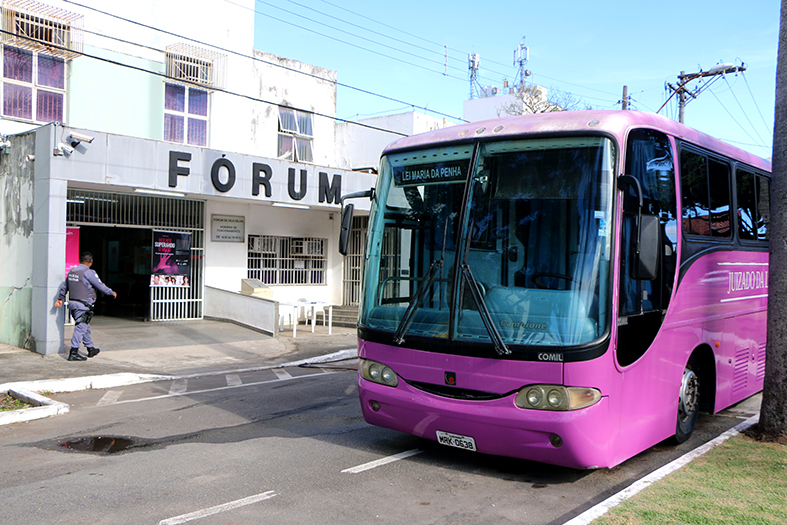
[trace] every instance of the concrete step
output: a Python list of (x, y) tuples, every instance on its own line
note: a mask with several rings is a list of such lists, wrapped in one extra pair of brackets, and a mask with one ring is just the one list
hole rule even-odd
[(357, 326), (358, 310), (358, 306), (348, 306), (345, 305), (341, 306), (335, 306), (333, 309), (333, 326), (349, 327), (353, 327)]

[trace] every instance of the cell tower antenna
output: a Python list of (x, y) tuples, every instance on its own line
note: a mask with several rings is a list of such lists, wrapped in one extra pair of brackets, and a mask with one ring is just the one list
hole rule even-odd
[(475, 53), (468, 55), (469, 72), (470, 82), (470, 93), (469, 98), (471, 101), (474, 97), (474, 95), (481, 99), (480, 94), (478, 91), (478, 71), (480, 67), (480, 55)]
[(526, 78), (532, 74), (531, 71), (524, 69), (529, 59), (529, 48), (525, 44), (525, 37), (523, 36), (520, 43), (514, 53), (514, 66), (518, 66), (518, 70), (517, 77), (514, 84), (519, 92), (524, 92), (526, 85)]

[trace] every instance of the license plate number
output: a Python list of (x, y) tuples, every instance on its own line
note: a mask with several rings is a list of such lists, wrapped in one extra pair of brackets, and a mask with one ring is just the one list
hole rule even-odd
[(474, 438), (467, 436), (459, 435), (437, 430), (436, 434), (438, 442), (441, 444), (466, 450), (475, 451), (477, 450)]

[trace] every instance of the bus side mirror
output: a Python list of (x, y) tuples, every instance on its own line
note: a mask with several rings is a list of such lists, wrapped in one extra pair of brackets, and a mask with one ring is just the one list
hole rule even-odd
[(341, 228), (339, 240), (338, 250), (341, 255), (346, 256), (348, 252), (349, 242), (352, 224), (354, 205), (350, 204), (345, 205), (343, 201), (350, 199), (367, 197), (371, 200), (375, 200), (375, 188), (373, 187), (368, 190), (348, 194), (341, 198), (342, 207), (341, 222)]
[(346, 256), (348, 252), (348, 247), (353, 217), (354, 205), (352, 204), (348, 204), (343, 207), (341, 218), (341, 226), (338, 250), (341, 255)]
[(640, 225), (638, 242), (633, 245), (638, 246), (639, 252), (636, 257), (633, 268), (634, 274), (632, 278), (642, 280), (653, 280), (657, 278), (658, 274), (659, 250), (661, 245), (660, 236), (660, 221), (657, 216), (644, 214), (639, 217)]

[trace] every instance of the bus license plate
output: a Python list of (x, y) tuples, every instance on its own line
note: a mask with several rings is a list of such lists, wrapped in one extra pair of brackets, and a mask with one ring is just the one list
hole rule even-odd
[(437, 441), (441, 444), (466, 450), (475, 451), (477, 450), (474, 438), (467, 436), (459, 435), (436, 430)]

